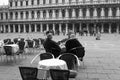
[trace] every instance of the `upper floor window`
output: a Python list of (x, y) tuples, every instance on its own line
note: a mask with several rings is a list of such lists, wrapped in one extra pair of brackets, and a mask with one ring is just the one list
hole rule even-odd
[(41, 4), (40, 3), (40, 0), (37, 0), (37, 5)]
[(21, 12), (20, 15), (21, 15), (21, 19), (23, 19), (23, 12)]
[(26, 19), (28, 19), (29, 18), (29, 14), (27, 10), (26, 15)]
[(12, 2), (10, 2), (10, 7), (12, 7)]
[(3, 20), (3, 13), (1, 13), (1, 20)]
[(56, 0), (56, 4), (58, 4), (58, 0)]
[(17, 0), (15, 3), (15, 6), (17, 6)]
[(32, 11), (32, 19), (34, 19), (34, 11)]
[(52, 18), (52, 10), (50, 10), (49, 13), (49, 17)]
[(23, 2), (21, 0), (20, 5), (21, 6), (23, 6)]
[(49, 4), (52, 4), (52, 0), (49, 0)]
[(43, 4), (47, 3), (46, 2), (46, 0), (43, 0)]
[(28, 1), (26, 1), (26, 6), (28, 6)]
[(14, 18), (13, 17), (13, 13), (11, 11), (10, 13), (10, 19)]
[(5, 13), (6, 17), (7, 20), (8, 18), (8, 13)]
[(46, 18), (46, 11), (43, 11), (43, 18)]
[(18, 13), (16, 11), (15, 16), (16, 20), (18, 17)]
[(69, 0), (70, 5), (72, 1), (73, 0)]
[(31, 3), (31, 5), (34, 5), (34, 0), (32, 0)]
[(65, 3), (65, 0), (62, 0), (62, 3)]
[(40, 11), (37, 11), (37, 18), (40, 18)]
[(55, 12), (56, 18), (60, 17), (59, 16), (59, 11), (57, 9)]

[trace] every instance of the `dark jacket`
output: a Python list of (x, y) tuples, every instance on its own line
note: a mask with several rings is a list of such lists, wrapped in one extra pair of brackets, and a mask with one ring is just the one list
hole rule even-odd
[(67, 41), (65, 45), (66, 49), (67, 52), (73, 48), (78, 47), (83, 47), (81, 43), (76, 39), (71, 39), (67, 40)]
[(58, 57), (59, 56), (61, 52), (61, 48), (59, 46), (55, 41), (48, 39), (47, 38), (43, 44), (44, 48), (45, 48), (46, 52), (50, 52), (51, 53), (56, 57)]

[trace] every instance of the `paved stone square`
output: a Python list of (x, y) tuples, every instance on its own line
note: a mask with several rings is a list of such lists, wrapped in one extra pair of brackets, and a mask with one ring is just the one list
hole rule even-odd
[[(103, 34), (101, 38), (101, 40), (95, 40), (95, 37), (88, 36), (84, 36), (82, 37), (77, 35), (77, 37), (81, 43), (82, 43), (85, 48), (86, 51), (84, 59), (84, 66), (82, 61), (81, 63), (81, 67), (80, 65), (79, 70), (77, 77), (76, 78), (76, 80), (120, 80), (120, 35), (116, 34)], [(21, 66), (30, 66), (37, 67), (37, 64), (39, 60), (39, 58), (36, 59), (33, 64), (30, 63), (34, 56), (38, 54), (41, 51), (37, 49), (36, 49), (34, 53), (35, 54), (31, 54), (27, 55), (27, 58), (21, 58), (16, 60), (16, 62), (9, 61), (9, 62), (4, 61), (0, 61), (0, 80), (22, 80), (20, 75), (18, 67)], [(46, 38), (44, 36), (39, 34), (40, 33), (37, 33), (33, 34), (0, 34), (0, 39), (8, 38), (21, 37), (27, 38), (28, 37), (32, 38), (36, 37), (42, 37)], [(68, 36), (54, 36), (54, 40), (58, 41)]]

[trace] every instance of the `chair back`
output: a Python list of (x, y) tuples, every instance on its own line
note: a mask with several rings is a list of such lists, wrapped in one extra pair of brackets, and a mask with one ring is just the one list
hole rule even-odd
[(72, 49), (68, 52), (75, 54), (78, 58), (82, 58), (80, 60), (82, 61), (82, 59), (85, 55), (85, 52), (84, 47), (76, 47)]
[(24, 50), (25, 42), (23, 41), (19, 41), (18, 44), (20, 50)]
[(28, 40), (30, 41), (27, 41), (28, 45), (29, 48), (33, 48), (34, 42), (32, 40)]
[(70, 71), (68, 70), (64, 70), (54, 69), (50, 69), (50, 73), (52, 80), (69, 80)]
[(47, 53), (49, 52), (40, 54), (40, 60), (49, 59), (54, 58), (54, 55), (51, 53)]
[(75, 55), (71, 53), (65, 53), (61, 54), (58, 58), (65, 61), (67, 63), (68, 69), (72, 70), (76, 70), (78, 65), (78, 61)]
[(10, 46), (4, 46), (5, 54), (6, 55), (12, 55), (12, 47)]
[(29, 67), (19, 67), (20, 75), (21, 73), (22, 80), (37, 80), (37, 75), (38, 69), (37, 68)]

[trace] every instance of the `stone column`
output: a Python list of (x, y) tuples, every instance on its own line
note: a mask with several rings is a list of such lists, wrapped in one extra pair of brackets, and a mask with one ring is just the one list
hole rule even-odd
[(118, 22), (116, 31), (119, 35), (119, 27), (120, 29), (119, 25), (120, 26)]
[(105, 13), (104, 8), (102, 8), (101, 13), (101, 17), (104, 18), (105, 17)]
[(109, 23), (109, 33), (111, 33), (111, 23)]
[(46, 28), (48, 32), (49, 30), (49, 24), (46, 24)]
[(89, 24), (87, 22), (86, 26), (87, 24), (86, 29), (88, 32), (89, 34)]
[(35, 24), (34, 28), (35, 26), (35, 32), (37, 32), (37, 24)]
[(21, 30), (20, 29), (21, 25), (20, 27), (20, 24), (18, 24), (18, 32), (20, 33)]
[(49, 12), (50, 11), (46, 10), (46, 17), (48, 20), (49, 16)]
[(52, 16), (53, 20), (56, 16), (55, 15), (55, 10), (53, 10), (53, 18)]
[(18, 19), (20, 20), (21, 19), (20, 12), (18, 12)]
[(101, 26), (102, 24), (101, 29), (102, 34), (104, 31), (104, 24), (102, 22)]
[(59, 18), (62, 18), (62, 10), (60, 8), (59, 13)]
[(111, 17), (112, 17), (112, 10), (113, 9), (109, 8), (108, 16)]
[(35, 19), (37, 19), (37, 11), (36, 10), (34, 11), (35, 15), (34, 13)]
[(90, 17), (90, 13), (89, 8), (87, 8), (86, 13), (86, 17), (89, 18)]
[(73, 32), (75, 32), (75, 25), (74, 22), (72, 28)]
[(82, 18), (83, 17), (83, 13), (81, 7), (79, 10), (79, 17)]
[(29, 19), (31, 19), (32, 18), (31, 11), (29, 11)]
[(26, 31), (26, 26), (27, 25), (23, 24), (24, 30), (24, 34)]
[(66, 23), (66, 35), (68, 32), (68, 23)]
[(15, 25), (13, 25), (13, 31), (15, 34)]
[(81, 28), (81, 23), (79, 23), (79, 31), (81, 31), (82, 27)]
[(59, 27), (60, 34), (62, 31), (62, 24), (60, 22)]
[(15, 18), (15, 12), (13, 12), (13, 21)]
[(95, 7), (94, 9), (93, 15), (96, 19), (97, 15), (97, 11)]
[(43, 19), (43, 10), (41, 10), (40, 13), (40, 18)]
[(53, 22), (53, 30), (55, 33), (55, 24)]
[(72, 17), (75, 18), (76, 17), (75, 10), (73, 7), (72, 13)]
[(10, 25), (9, 23), (8, 28), (8, 32), (10, 33), (11, 32)]
[(3, 18), (5, 21), (6, 17), (5, 12), (3, 12)]
[(116, 16), (116, 17), (120, 17), (120, 11), (119, 7), (117, 7)]
[(41, 30), (40, 32), (43, 32), (43, 24), (42, 23), (40, 24)]
[(66, 8), (65, 13), (65, 17), (68, 18), (69, 18), (68, 8), (67, 10)]
[(29, 24), (29, 32), (31, 32), (31, 24)]

